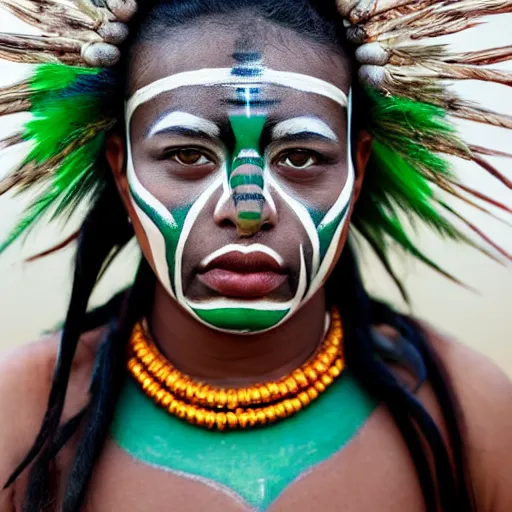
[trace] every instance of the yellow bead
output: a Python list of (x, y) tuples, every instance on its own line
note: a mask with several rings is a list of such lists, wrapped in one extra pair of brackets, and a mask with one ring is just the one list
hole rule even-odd
[(199, 426), (204, 426), (205, 422), (205, 414), (203, 410), (201, 409), (200, 409), (196, 411), (195, 418), (195, 423)]
[(308, 387), (307, 393), (310, 399), (310, 400), (314, 400), (318, 397), (318, 393), (316, 389), (312, 387), (310, 387), (309, 389)]
[(208, 392), (206, 398), (206, 403), (209, 405), (207, 406), (212, 406), (215, 402), (215, 398), (216, 392), (213, 390), (212, 390)]
[(174, 384), (178, 379), (179, 377), (179, 373), (175, 371), (174, 371), (170, 373), (170, 374), (167, 378), (165, 383), (168, 388), (172, 388)]
[(308, 366), (304, 369), (304, 373), (309, 381), (311, 383), (317, 380), (318, 378), (318, 376), (314, 369)]
[(155, 400), (157, 404), (161, 404), (163, 399), (165, 396), (166, 395), (166, 391), (161, 388), (160, 388), (155, 395)]
[(322, 374), (326, 372), (327, 371), (327, 367), (322, 363), (318, 361), (316, 361), (313, 366), (316, 372), (317, 372), (320, 374)]
[(273, 399), (277, 399), (279, 396), (279, 388), (277, 384), (273, 382), (267, 384), (267, 387)]
[(235, 410), (238, 405), (238, 396), (236, 391), (234, 390), (228, 390), (227, 395), (227, 405), (228, 409)]
[(286, 411), (287, 415), (287, 416), (292, 414), (296, 411), (295, 410), (292, 404), (291, 400), (288, 399), (284, 401), (282, 405), (283, 405)]
[(261, 395), (259, 389), (255, 388), (250, 388), (249, 391), (250, 398), (252, 403), (256, 403), (257, 404), (261, 402)]
[(277, 419), (273, 406), (268, 406), (270, 407), (265, 408), (263, 412), (264, 412), (267, 419), (269, 423), (274, 423)]
[(247, 426), (249, 422), (249, 418), (248, 413), (244, 412), (237, 414), (238, 420), (238, 424), (239, 424), (241, 428), (245, 429)]
[(259, 394), (260, 392), (261, 399), (263, 402), (267, 402), (270, 398), (271, 395), (269, 390), (266, 385), (261, 385), (259, 388)]
[(221, 389), (218, 394), (218, 405), (221, 407), (225, 407), (227, 403), (227, 393), (225, 389)]
[(166, 393), (164, 396), (161, 401), (161, 405), (167, 409), (173, 400), (173, 396), (170, 393), (166, 392)]
[(320, 393), (323, 393), (325, 390), (325, 385), (320, 381), (316, 381), (314, 384), (315, 389)]
[(189, 383), (186, 388), (185, 392), (185, 396), (188, 401), (192, 401), (195, 396), (195, 395), (197, 388), (196, 386), (190, 383)]
[(298, 412), (302, 410), (303, 408), (301, 401), (297, 398), (293, 398), (290, 400), (295, 413), (296, 412)]
[(147, 390), (149, 386), (153, 383), (153, 379), (149, 377), (148, 377), (144, 379), (142, 386), (144, 390)]
[(323, 385), (327, 387), (331, 385), (333, 381), (333, 378), (330, 376), (326, 374), (324, 374), (321, 379)]
[(259, 409), (256, 413), (257, 419), (257, 423), (260, 425), (264, 425), (267, 423), (267, 419), (265, 413), (262, 409)]
[(154, 380), (148, 387), (146, 391), (147, 395), (153, 398), (158, 390), (160, 389), (160, 386)]
[(215, 426), (216, 422), (216, 420), (215, 413), (208, 411), (205, 414), (205, 425), (210, 429), (211, 429)]
[(184, 419), (187, 415), (187, 406), (183, 403), (179, 403), (178, 406), (176, 413), (179, 418)]
[(293, 376), (299, 387), (302, 389), (308, 386), (308, 381), (302, 370), (298, 370), (294, 371)]
[(196, 416), (198, 412), (195, 408), (191, 406), (187, 406), (186, 413), (186, 419), (189, 423), (194, 424), (196, 423)]
[(227, 418), (225, 413), (220, 412), (216, 414), (216, 425), (218, 430), (222, 431), (225, 429), (227, 422)]
[(233, 429), (237, 427), (238, 425), (238, 419), (235, 413), (234, 413), (230, 411), (226, 413), (226, 418), (230, 429)]
[(303, 406), (308, 406), (311, 400), (307, 392), (301, 392), (300, 394), (299, 392), (298, 398)]
[(173, 415), (176, 415), (179, 405), (178, 401), (174, 400), (172, 400), (168, 408), (169, 413)]
[(277, 417), (280, 418), (284, 418), (287, 416), (285, 406), (281, 403), (274, 405), (274, 410)]
[(340, 371), (336, 366), (334, 366), (329, 369), (329, 373), (331, 376), (331, 377), (335, 378), (339, 376), (341, 372)]
[(255, 411), (253, 410), (255, 409), (249, 409), (248, 412), (249, 424), (251, 427), (257, 424), (257, 416)]
[(198, 402), (202, 404), (206, 404), (206, 399), (208, 394), (211, 390), (210, 386), (205, 385), (201, 387), (200, 387), (196, 394), (196, 398)]
[(285, 382), (286, 386), (289, 392), (294, 393), (295, 393), (298, 391), (298, 387), (297, 383), (293, 377), (290, 377), (285, 380)]
[(288, 393), (288, 389), (285, 383), (283, 382), (279, 382), (278, 385), (280, 396), (283, 397), (287, 395)]

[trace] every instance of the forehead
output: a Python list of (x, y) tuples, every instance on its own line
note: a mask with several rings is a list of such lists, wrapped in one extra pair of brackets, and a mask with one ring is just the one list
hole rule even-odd
[(189, 71), (210, 68), (226, 68), (234, 66), (237, 52), (257, 52), (263, 65), (267, 68), (312, 76), (331, 83), (348, 93), (351, 81), (349, 61), (343, 55), (309, 40), (289, 29), (264, 21), (254, 20), (249, 27), (240, 22), (229, 24), (222, 20), (211, 18), (195, 22), (190, 25), (173, 28), (153, 41), (144, 42), (135, 47), (130, 63), (128, 91), (129, 96), (143, 87), (164, 77)]

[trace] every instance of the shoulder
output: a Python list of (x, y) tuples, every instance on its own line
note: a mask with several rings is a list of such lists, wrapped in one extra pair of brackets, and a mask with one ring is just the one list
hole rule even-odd
[[(0, 488), (31, 447), (39, 430), (45, 412), (51, 386), (54, 366), (58, 353), (60, 334), (56, 334), (12, 350), (0, 352)], [(86, 403), (89, 377), (94, 361), (97, 342), (100, 336), (98, 331), (84, 335), (79, 345), (73, 364), (63, 417), (64, 421), (78, 412)]]
[(462, 417), (468, 462), (477, 500), (478, 510), (498, 512), (509, 510), (512, 499), (512, 383), (506, 374), (495, 364), (483, 355), (454, 340), (427, 327), (431, 344), (438, 357), (444, 365), (457, 399)]

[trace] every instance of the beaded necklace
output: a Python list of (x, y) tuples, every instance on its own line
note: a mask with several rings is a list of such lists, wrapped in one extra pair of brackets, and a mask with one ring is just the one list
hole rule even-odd
[(235, 389), (218, 388), (195, 380), (176, 369), (160, 352), (141, 322), (135, 326), (129, 346), (128, 371), (148, 397), (171, 414), (189, 423), (212, 430), (241, 429), (267, 425), (291, 416), (305, 408), (329, 387), (344, 369), (343, 346), (343, 331), (339, 313), (334, 307), (331, 313), (331, 323), (325, 339), (317, 352), (310, 360), (290, 374), (276, 381)]

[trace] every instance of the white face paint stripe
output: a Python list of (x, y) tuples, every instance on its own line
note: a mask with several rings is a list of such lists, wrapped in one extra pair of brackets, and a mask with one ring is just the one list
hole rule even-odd
[(131, 201), (140, 222), (143, 228), (150, 247), (152, 257), (155, 267), (156, 273), (160, 281), (168, 293), (174, 298), (175, 296), (171, 285), (167, 258), (166, 243), (163, 235), (154, 223), (136, 203), (131, 196)]
[(151, 137), (159, 133), (176, 127), (188, 129), (203, 133), (211, 137), (220, 137), (220, 128), (215, 123), (200, 117), (184, 112), (177, 111), (165, 115), (158, 120), (156, 122), (149, 132), (148, 137)]
[(257, 77), (243, 77), (232, 75), (232, 68), (212, 68), (185, 72), (169, 76), (156, 81), (136, 91), (127, 103), (126, 116), (129, 120), (134, 112), (140, 105), (149, 101), (160, 94), (186, 86), (212, 86), (257, 87), (263, 84), (276, 85), (282, 86), (305, 92), (317, 94), (329, 98), (343, 107), (347, 106), (347, 96), (342, 90), (330, 83), (317, 78), (302, 74), (273, 70), (264, 68), (262, 74)]
[[(352, 196), (355, 179), (355, 171), (352, 156), (352, 145), (351, 140), (352, 128), (351, 124), (352, 118), (352, 95), (350, 91), (347, 112), (347, 120), (348, 124), (347, 133), (347, 161), (348, 177), (347, 182), (339, 198), (333, 207), (328, 213), (320, 225), (324, 225), (333, 220), (343, 209), (349, 202)], [(318, 273), (312, 281), (306, 299), (310, 298), (318, 289), (322, 284), (328, 273), (336, 256), (341, 236), (349, 215), (349, 211), (347, 211), (335, 232)]]
[(182, 273), (182, 264), (184, 248), (192, 228), (205, 205), (210, 198), (218, 188), (222, 185), (223, 178), (222, 173), (211, 183), (193, 204), (185, 220), (179, 239), (176, 250), (175, 261), (175, 273), (174, 280), (177, 300), (182, 304), (186, 304), (186, 299), (183, 292)]
[(225, 254), (233, 252), (238, 252), (245, 255), (258, 252), (266, 254), (273, 259), (282, 267), (283, 267), (285, 263), (283, 258), (275, 250), (265, 245), (256, 243), (248, 246), (245, 246), (237, 244), (229, 244), (217, 250), (206, 257), (201, 261), (200, 266), (205, 267), (209, 265), (213, 260)]
[(311, 270), (313, 277), (318, 270), (320, 253), (319, 240), (316, 227), (308, 211), (298, 200), (294, 199), (291, 195), (287, 194), (274, 178), (269, 172), (265, 179), (283, 199), (295, 213), (304, 227), (311, 243), (313, 252), (312, 263), (312, 268)]
[(319, 135), (334, 141), (338, 140), (337, 136), (331, 128), (323, 121), (315, 117), (302, 116), (286, 120), (277, 124), (272, 132), (272, 137), (274, 140), (289, 136), (298, 135), (304, 133), (311, 133)]

